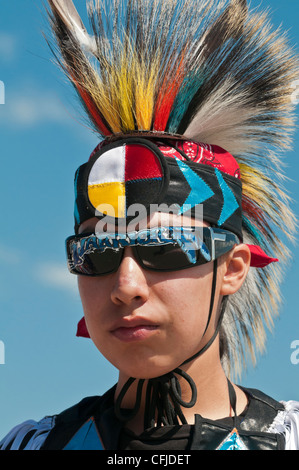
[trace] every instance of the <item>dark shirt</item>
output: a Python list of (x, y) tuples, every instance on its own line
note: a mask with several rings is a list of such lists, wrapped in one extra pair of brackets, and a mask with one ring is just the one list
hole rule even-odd
[[(74, 436), (78, 435), (79, 431), (86, 422), (91, 419), (100, 437), (104, 450), (159, 450), (216, 450), (232, 431), (233, 427), (233, 418), (227, 418), (215, 421), (202, 418), (200, 415), (195, 415), (195, 425), (167, 426), (151, 428), (146, 430), (138, 436), (128, 429), (116, 417), (114, 410), (114, 395), (115, 387), (101, 397), (94, 397), (86, 398), (78, 404), (57, 416), (54, 427), (49, 434), (42, 449), (65, 449), (70, 442), (74, 442)], [(279, 411), (284, 409), (282, 405), (259, 391), (250, 389), (243, 389), (248, 396), (249, 402), (247, 407), (237, 420), (238, 431), (242, 442), (248, 450), (282, 450), (285, 444), (283, 436), (267, 432)]]

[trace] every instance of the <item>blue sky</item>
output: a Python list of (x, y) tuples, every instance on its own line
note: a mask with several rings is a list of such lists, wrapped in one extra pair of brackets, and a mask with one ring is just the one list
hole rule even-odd
[[(53, 63), (42, 33), (46, 26), (42, 0), (12, 0), (0, 3), (0, 80), (5, 84), (5, 104), (0, 104), (0, 157), (1, 165), (0, 206), (1, 222), (0, 245), (0, 340), (5, 350), (5, 364), (0, 364), (0, 437), (12, 427), (26, 419), (39, 419), (48, 414), (59, 412), (88, 395), (101, 394), (117, 380), (117, 371), (103, 359), (90, 341), (75, 337), (77, 321), (82, 317), (82, 309), (76, 287), (76, 278), (68, 274), (65, 260), (64, 239), (73, 232), (73, 176), (77, 167), (84, 162), (99, 140), (79, 120), (78, 106), (71, 89)], [(269, 335), (267, 354), (260, 359), (255, 370), (249, 369), (241, 384), (260, 389), (278, 399), (299, 399), (299, 365), (291, 362), (291, 353), (299, 360), (291, 345), (299, 339), (299, 310), (298, 306), (299, 250), (297, 245), (293, 250), (294, 256), (283, 284), (283, 306), (274, 333)], [(289, 36), (298, 51), (299, 35), (299, 5), (297, 0), (264, 0), (263, 5), (271, 8), (273, 22), (289, 30)], [(285, 157), (287, 172), (293, 178), (288, 183), (290, 192), (294, 200), (295, 210), (299, 216), (299, 132), (296, 133), (293, 151), (288, 152)], [(85, 11), (83, 0), (75, 2), (81, 12)], [(253, 6), (259, 5), (260, 1), (252, 1)]]

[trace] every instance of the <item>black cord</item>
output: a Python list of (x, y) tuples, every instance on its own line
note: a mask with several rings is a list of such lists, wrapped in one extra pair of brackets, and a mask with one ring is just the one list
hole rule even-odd
[(232, 409), (234, 413), (234, 428), (238, 429), (237, 428), (237, 412), (236, 405), (237, 399), (235, 390), (233, 386), (229, 380), (227, 379), (228, 384), (229, 396), (230, 404)]

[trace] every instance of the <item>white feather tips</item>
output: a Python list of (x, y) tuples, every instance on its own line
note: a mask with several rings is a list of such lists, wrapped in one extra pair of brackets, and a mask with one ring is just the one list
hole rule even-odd
[(95, 53), (96, 49), (96, 43), (94, 37), (89, 35), (75, 6), (72, 0), (48, 0), (51, 7), (52, 11), (59, 15), (60, 18), (75, 37), (82, 47), (88, 52)]

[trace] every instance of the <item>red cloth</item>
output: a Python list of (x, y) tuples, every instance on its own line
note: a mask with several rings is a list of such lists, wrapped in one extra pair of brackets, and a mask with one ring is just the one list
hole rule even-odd
[(84, 316), (79, 322), (77, 326), (77, 331), (76, 336), (79, 337), (90, 338), (87, 328)]
[(254, 267), (258, 268), (262, 268), (274, 262), (280, 261), (276, 258), (269, 257), (259, 246), (253, 245), (248, 245), (249, 248), (251, 253), (251, 266)]

